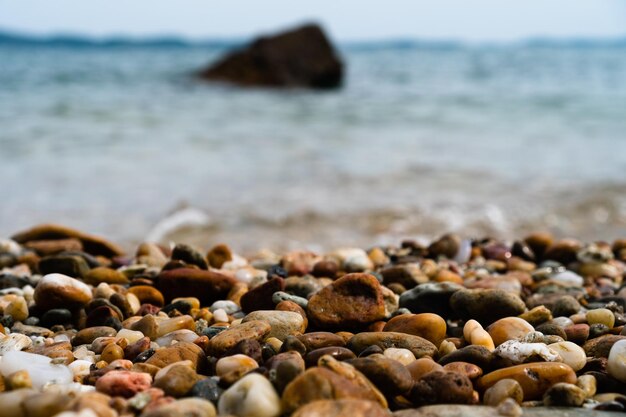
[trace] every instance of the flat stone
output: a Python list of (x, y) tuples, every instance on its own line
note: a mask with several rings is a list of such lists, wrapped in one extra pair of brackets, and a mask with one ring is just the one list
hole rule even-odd
[(501, 318), (520, 315), (526, 310), (526, 306), (519, 296), (502, 290), (488, 289), (480, 289), (470, 290), (464, 289), (454, 293), (450, 299), (450, 305), (457, 315), (466, 320), (474, 319), (485, 325), (491, 324)]
[(355, 335), (349, 340), (347, 346), (358, 354), (370, 346), (375, 345), (383, 349), (392, 348), (402, 348), (410, 350), (414, 354), (416, 358), (420, 358), (424, 356), (437, 357), (437, 348), (429, 341), (421, 337), (402, 333), (390, 332), (363, 332)]
[(381, 355), (371, 355), (371, 356), (353, 359), (347, 361), (367, 377), (382, 392), (388, 396), (393, 396), (406, 394), (413, 387), (413, 381), (410, 373), (403, 364), (395, 360), (387, 358)]
[(262, 341), (271, 331), (271, 325), (266, 321), (254, 320), (239, 324), (219, 333), (210, 340), (208, 349), (211, 355), (219, 357), (223, 355), (235, 347), (240, 341), (252, 339), (250, 340)]

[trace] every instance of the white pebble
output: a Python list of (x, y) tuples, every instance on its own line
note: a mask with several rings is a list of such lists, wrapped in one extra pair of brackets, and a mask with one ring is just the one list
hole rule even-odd
[(620, 340), (615, 343), (611, 348), (608, 358), (607, 369), (608, 373), (614, 378), (622, 382), (626, 383), (626, 340)]
[(218, 402), (218, 410), (220, 415), (234, 415), (238, 417), (278, 417), (281, 413), (281, 404), (280, 399), (270, 381), (260, 374), (248, 374), (239, 380), (223, 393)]
[(415, 361), (416, 359), (414, 355), (410, 350), (402, 348), (388, 348), (384, 350), (383, 355), (388, 358), (393, 359), (403, 364), (403, 365), (407, 365)]
[(566, 341), (562, 341), (564, 342), (559, 342), (548, 345), (547, 347), (558, 354), (562, 358), (563, 362), (571, 367), (574, 371), (578, 371), (584, 367), (586, 363), (586, 355), (584, 350), (579, 346), (574, 343)]
[(221, 309), (218, 309), (213, 312), (214, 320), (217, 322), (228, 322), (229, 320), (228, 316), (225, 310), (220, 308)]
[(500, 345), (495, 349), (494, 354), (498, 356), (509, 360), (515, 364), (520, 364), (532, 356), (538, 356), (542, 358), (547, 362), (559, 362), (562, 360), (558, 353), (552, 350), (542, 343), (524, 343), (517, 340), (508, 340)]
[(120, 329), (117, 334), (116, 337), (121, 338), (126, 338), (130, 345), (131, 344), (139, 340), (144, 337), (144, 334), (140, 331), (135, 331), (128, 329)]
[(40, 389), (49, 383), (58, 384), (67, 384), (73, 382), (73, 374), (67, 366), (50, 364), (51, 358), (45, 356), (25, 352), (9, 351), (4, 354), (2, 362), (0, 364), (0, 373), (5, 377), (20, 370), (26, 370), (29, 374), (34, 388)]

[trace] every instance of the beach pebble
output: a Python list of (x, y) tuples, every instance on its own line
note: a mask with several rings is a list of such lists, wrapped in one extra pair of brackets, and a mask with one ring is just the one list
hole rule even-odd
[(464, 338), (469, 344), (479, 346), (483, 346), (492, 352), (495, 348), (493, 340), (490, 334), (485, 330), (483, 328), (478, 321), (472, 319), (466, 322), (463, 328), (463, 334)]
[(219, 414), (225, 415), (230, 414), (239, 417), (278, 417), (281, 413), (281, 400), (269, 380), (259, 374), (249, 374), (240, 379), (222, 394), (218, 403), (218, 408)]
[(73, 380), (73, 374), (68, 367), (61, 365), (55, 365), (51, 364), (51, 358), (44, 356), (31, 353), (15, 351), (8, 351), (3, 354), (0, 364), (0, 374), (5, 378), (12, 374), (23, 370), (27, 372), (30, 377), (33, 388), (40, 389), (45, 385), (50, 383), (55, 384), (70, 384)]
[(136, 394), (149, 388), (150, 388), (152, 381), (150, 374), (138, 372), (133, 372), (125, 370), (113, 370), (106, 373), (97, 380), (95, 386), (97, 391), (113, 396), (120, 396), (129, 398)]
[(524, 393), (522, 387), (516, 380), (506, 378), (500, 380), (484, 392), (483, 403), (490, 406), (497, 406), (509, 397), (519, 404), (521, 404), (524, 397)]
[(275, 305), (272, 298), (273, 294), (279, 291), (284, 291), (286, 283), (284, 279), (275, 275), (273, 278), (262, 284), (250, 289), (249, 291), (242, 295), (240, 302), (242, 310), (247, 313), (259, 310), (272, 310)]
[(608, 356), (607, 369), (608, 373), (614, 378), (622, 382), (626, 383), (626, 340), (620, 340), (613, 344), (611, 348)]
[(455, 404), (469, 404), (473, 402), (473, 388), (472, 383), (467, 376), (461, 374), (450, 372), (434, 371), (426, 374), (416, 381), (408, 396), (415, 405), (424, 405), (440, 403)]
[(549, 388), (544, 395), (543, 398), (544, 405), (548, 406), (565, 407), (581, 407), (586, 398), (585, 392), (582, 389), (575, 385), (570, 383), (556, 383)]
[(193, 343), (185, 342), (179, 342), (168, 347), (164, 347), (156, 350), (145, 362), (150, 365), (154, 365), (161, 368), (176, 362), (187, 360), (191, 361), (193, 367), (197, 372), (202, 373), (208, 365), (206, 355), (201, 347)]
[(31, 347), (33, 343), (32, 339), (25, 335), (17, 333), (12, 333), (7, 336), (0, 333), (0, 356), (4, 355), (8, 352), (13, 351), (20, 351), (27, 348)]
[(312, 402), (301, 407), (291, 416), (293, 417), (358, 417), (389, 417), (389, 413), (377, 403), (372, 401), (349, 399), (341, 399), (337, 400), (320, 400)]
[(265, 321), (253, 320), (233, 326), (226, 330), (222, 331), (216, 335), (210, 340), (208, 349), (211, 354), (218, 357), (222, 356), (227, 352), (231, 350), (240, 342), (244, 340), (253, 340), (257, 341), (262, 340), (271, 332), (271, 325)]
[(215, 367), (216, 371), (216, 375), (220, 377), (232, 372), (238, 372), (242, 374), (246, 373), (254, 369), (258, 368), (258, 362), (246, 355), (242, 354), (235, 354), (235, 355), (223, 357), (218, 360)]
[(431, 282), (418, 285), (414, 288), (402, 293), (399, 302), (399, 307), (408, 309), (413, 313), (435, 313), (442, 317), (448, 317), (453, 313), (449, 303), (452, 295), (463, 288), (460, 284), (447, 282), (437, 283)]
[(187, 268), (180, 268), (161, 272), (156, 279), (156, 287), (160, 292), (166, 296), (165, 302), (171, 302), (173, 299), (191, 296), (199, 299), (202, 305), (210, 305), (216, 301), (226, 299), (228, 293), (235, 284), (236, 280), (226, 275), (217, 272)]
[(488, 325), (502, 318), (512, 316), (517, 316), (526, 310), (526, 305), (517, 295), (502, 290), (492, 289), (463, 289), (454, 293), (450, 299), (450, 305), (456, 314), (462, 318), (467, 320), (474, 319), (484, 325)]
[(546, 347), (558, 354), (561, 358), (563, 363), (567, 364), (575, 371), (579, 371), (585, 366), (587, 358), (583, 349), (574, 343), (569, 341), (564, 341), (550, 344)]
[(552, 362), (540, 362), (534, 363), (522, 364), (504, 368), (493, 371), (485, 375), (478, 380), (478, 388), (484, 390), (488, 389), (500, 380), (507, 378), (516, 380), (520, 385), (524, 392), (524, 401), (540, 399), (548, 388), (556, 383), (563, 382), (573, 384), (576, 382), (576, 375), (572, 368), (565, 364)]
[(386, 358), (392, 359), (401, 363), (404, 365), (411, 363), (417, 359), (414, 354), (411, 350), (404, 348), (394, 348), (390, 348), (384, 349), (383, 354)]
[(492, 339), (495, 346), (497, 346), (507, 341), (521, 338), (536, 329), (524, 319), (517, 317), (507, 317), (496, 321), (489, 326), (487, 330)]
[(267, 337), (274, 337), (282, 341), (286, 339), (287, 336), (300, 334), (304, 332), (306, 328), (304, 320), (301, 314), (295, 312), (289, 311), (263, 310), (257, 310), (245, 316), (241, 322), (244, 323), (251, 321), (265, 321), (269, 323), (271, 327), (271, 329)]
[(409, 350), (416, 358), (420, 358), (424, 356), (428, 356), (435, 357), (437, 353), (437, 348), (430, 342), (418, 336), (394, 332), (361, 332), (351, 337), (346, 346), (358, 354), (370, 346), (375, 345), (384, 349), (393, 348), (400, 348)]
[(612, 311), (605, 308), (590, 310), (586, 313), (587, 322), (590, 326), (596, 324), (600, 324), (604, 325), (609, 329), (613, 328), (615, 321), (615, 317)]
[(411, 374), (403, 364), (395, 360), (379, 355), (372, 355), (367, 357), (348, 360), (348, 362), (367, 377), (380, 391), (389, 396), (401, 395), (406, 393), (413, 387), (413, 382)]
[(399, 332), (419, 336), (428, 340), (437, 347), (445, 337), (447, 328), (445, 320), (439, 315), (432, 313), (422, 313), (420, 314), (404, 314), (396, 316), (389, 320), (384, 326), (383, 331)]
[(89, 286), (78, 280), (62, 274), (57, 273), (53, 273), (44, 276), (38, 283), (35, 289), (34, 296), (34, 300), (38, 307), (43, 310), (47, 310), (55, 308), (65, 308), (70, 309), (84, 307), (92, 298), (92, 292)]
[(385, 318), (385, 306), (381, 287), (377, 279), (372, 275), (361, 273), (355, 273), (346, 275), (327, 286), (310, 298), (307, 308), (307, 314), (310, 320), (319, 327), (330, 328), (341, 326), (345, 329), (361, 326)]
[(186, 395), (200, 379), (199, 375), (194, 371), (192, 361), (182, 361), (171, 364), (162, 369), (155, 375), (154, 382), (154, 386), (161, 389), (168, 395), (178, 398)]
[(519, 364), (524, 362), (531, 357), (539, 357), (546, 362), (559, 362), (562, 360), (558, 353), (550, 349), (549, 347), (542, 343), (526, 343), (515, 340), (510, 340), (503, 343), (495, 349), (494, 354), (495, 355), (506, 360), (511, 364)]
[(198, 398), (184, 398), (173, 402), (164, 404), (156, 408), (151, 409), (141, 414), (141, 417), (216, 417), (216, 411), (214, 405), (210, 402), (206, 400)]
[(593, 375), (586, 374), (579, 376), (575, 384), (584, 391), (586, 398), (591, 398), (596, 394), (597, 390), (597, 380)]
[(338, 249), (329, 254), (330, 258), (335, 260), (339, 264), (341, 269), (347, 272), (362, 272), (370, 270), (374, 267), (373, 263), (366, 252), (362, 249), (358, 248), (344, 248), (342, 249)]

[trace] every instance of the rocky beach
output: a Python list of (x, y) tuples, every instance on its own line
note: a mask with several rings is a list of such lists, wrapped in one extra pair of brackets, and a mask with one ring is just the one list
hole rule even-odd
[(19, 232), (0, 241), (0, 417), (193, 417), (230, 416), (243, 417), (392, 416), (401, 417), (510, 416), (617, 416), (626, 411), (626, 287), (623, 279), (626, 268), (626, 240), (588, 242), (553, 237), (550, 233), (530, 233), (511, 240), (489, 238), (471, 239), (447, 233), (425, 244), (412, 240), (368, 247), (346, 247), (317, 252), (296, 250), (280, 253), (265, 250), (243, 257), (225, 243), (194, 247), (182, 243), (166, 245), (144, 242), (131, 252), (106, 239), (60, 225), (45, 224)]

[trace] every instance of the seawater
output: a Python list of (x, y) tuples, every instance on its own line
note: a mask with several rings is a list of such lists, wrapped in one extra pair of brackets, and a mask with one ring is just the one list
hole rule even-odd
[(102, 234), (128, 245), (148, 238), (165, 242), (173, 238), (205, 246), (224, 241), (243, 251), (261, 248), (315, 248), (397, 242), (401, 238), (426, 239), (451, 230), (472, 238), (489, 234), (507, 239), (538, 229), (585, 239), (610, 239), (626, 236), (626, 46), (597, 44), (592, 46), (523, 44), (396, 47), (382, 44), (365, 47), (343, 46), (340, 52), (346, 64), (346, 80), (342, 90), (324, 92), (247, 89), (198, 82), (189, 75), (221, 56), (223, 48), (135, 46), (94, 47), (0, 46), (0, 237), (40, 222), (57, 222)]

